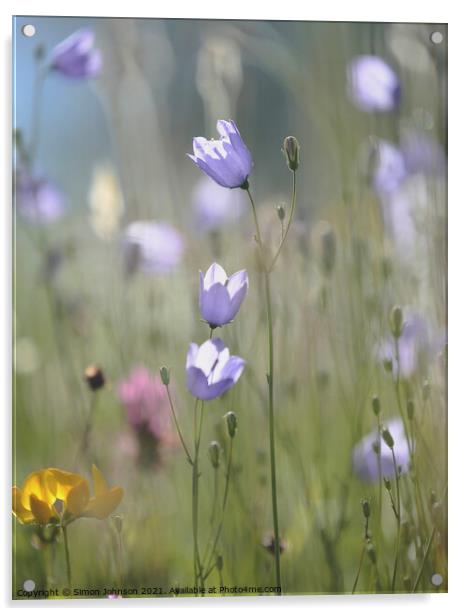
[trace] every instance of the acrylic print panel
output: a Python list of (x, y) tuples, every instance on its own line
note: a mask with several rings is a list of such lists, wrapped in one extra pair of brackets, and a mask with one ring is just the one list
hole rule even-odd
[(447, 591), (446, 404), (446, 123), (447, 27), (442, 24), (277, 22), (34, 17), (14, 18), (14, 317), (13, 598), (38, 599), (260, 595), (328, 593), (419, 593)]

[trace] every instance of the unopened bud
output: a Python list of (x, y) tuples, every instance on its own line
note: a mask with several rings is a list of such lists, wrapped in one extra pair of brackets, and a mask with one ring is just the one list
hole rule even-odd
[(413, 400), (411, 399), (410, 398), (407, 402), (407, 415), (409, 420), (413, 420), (414, 416), (415, 409)]
[(389, 492), (391, 492), (392, 488), (390, 480), (387, 478), (383, 478), (384, 485), (386, 490)]
[(289, 136), (284, 139), (283, 146), (283, 151), (285, 155), (289, 169), (292, 171), (296, 171), (299, 166), (299, 151), (300, 147), (297, 139), (293, 136)]
[(104, 374), (102, 370), (99, 366), (95, 365), (91, 365), (84, 371), (84, 379), (92, 391), (96, 391), (104, 387), (105, 383), (105, 378)]
[(278, 217), (281, 222), (285, 219), (286, 212), (285, 211), (285, 207), (281, 204), (279, 205), (278, 205), (276, 209)]
[(366, 500), (362, 500), (361, 505), (362, 503), (362, 508), (363, 514), (365, 518), (369, 518), (370, 516), (370, 506), (369, 501), (365, 499)]
[(222, 571), (223, 567), (223, 559), (222, 555), (219, 554), (216, 559), (216, 568), (219, 570), (217, 571)]
[(236, 414), (234, 412), (230, 411), (225, 415), (226, 425), (227, 423), (227, 428), (230, 438), (234, 438), (236, 433), (238, 423)]
[(384, 428), (382, 431), (382, 437), (387, 446), (391, 449), (393, 449), (394, 445), (394, 441), (392, 436), (388, 429)]
[(165, 366), (160, 367), (160, 374), (161, 380), (164, 386), (168, 386), (170, 382), (170, 373), (169, 369)]
[(211, 463), (213, 467), (213, 468), (217, 469), (219, 467), (220, 453), (220, 444), (216, 441), (212, 441), (209, 446), (208, 448), (208, 452)]
[(377, 440), (372, 443), (372, 448), (374, 452), (374, 453), (378, 455), (380, 452), (381, 451), (380, 442), (381, 441)]
[(399, 306), (394, 306), (391, 311), (390, 316), (390, 322), (391, 332), (395, 338), (399, 338), (402, 334), (404, 323), (402, 308)]
[(372, 399), (372, 407), (373, 413), (377, 416), (380, 414), (381, 408), (379, 397), (375, 395)]

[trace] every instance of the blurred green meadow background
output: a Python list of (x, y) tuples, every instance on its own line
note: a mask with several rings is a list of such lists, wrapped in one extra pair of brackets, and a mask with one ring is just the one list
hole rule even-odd
[[(396, 592), (447, 591), (446, 347), (446, 117), (447, 29), (444, 25), (19, 17), (14, 20), (15, 169), (21, 164), (21, 144), (28, 143), (40, 123), (34, 168), (55, 182), (66, 202), (65, 213), (51, 224), (40, 224), (15, 213), (14, 308), (14, 485), (38, 468), (56, 467), (90, 476), (95, 462), (112, 486), (123, 487), (120, 534), (114, 520), (79, 519), (68, 531), (75, 588), (168, 589), (192, 585), (191, 473), (181, 446), (159, 441), (144, 428), (132, 425), (119, 389), (135, 368), (143, 367), (159, 382), (159, 366), (171, 368), (171, 386), (183, 435), (192, 444), (193, 399), (185, 387), (185, 361), (189, 342), (203, 343), (210, 335), (198, 312), (199, 273), (216, 261), (230, 274), (246, 268), (251, 282), (248, 294), (234, 322), (218, 333), (233, 352), (248, 362), (240, 381), (223, 397), (206, 403), (200, 466), (200, 541), (204, 547), (213, 526), (214, 472), (207, 453), (209, 442), (218, 440), (223, 450), (218, 480), (223, 487), (229, 441), (223, 415), (234, 410), (238, 418), (229, 496), (218, 551), (224, 567), (212, 571), (207, 586), (274, 587), (267, 409), (267, 336), (262, 279), (255, 255), (253, 218), (243, 191), (225, 189), (236, 212), (211, 221), (219, 195), (208, 197), (209, 215), (198, 208), (203, 175), (188, 158), (194, 136), (216, 137), (216, 120), (234, 118), (255, 162), (250, 182), (267, 246), (277, 246), (282, 234), (276, 206), (290, 207), (291, 175), (281, 150), (284, 137), (292, 134), (300, 141), (300, 166), (297, 172), (297, 209), (287, 241), (271, 277), (276, 351), (276, 452), (283, 594), (344, 593), (356, 592), (390, 592), (397, 538), (397, 521), (383, 480), (367, 481), (355, 470), (354, 447), (379, 425), (372, 408), (372, 397), (379, 396), (381, 425), (411, 408), (409, 421), (415, 454), (400, 480), (402, 510)], [(13, 595), (29, 578), (40, 588), (63, 587), (67, 581), (61, 536), (48, 543), (34, 525), (22, 525), (14, 518)], [(92, 29), (102, 56), (102, 71), (94, 80), (72, 81), (53, 73), (45, 79), (39, 105), (36, 75), (39, 60), (68, 35), (83, 27)], [(360, 55), (377, 55), (391, 66), (400, 81), (400, 105), (384, 113), (362, 111), (349, 97), (347, 67)], [(184, 254), (169, 272), (142, 271), (125, 253), (125, 230), (136, 221), (167, 223), (181, 234)], [(391, 335), (389, 317), (393, 305), (400, 305), (404, 315), (421, 314), (431, 339), (410, 341), (410, 367), (396, 383), (394, 369), (380, 351)], [(411, 140), (421, 145), (424, 162), (410, 168), (390, 200), (375, 188), (380, 140), (400, 148)], [(106, 386), (93, 392), (82, 375), (94, 363), (103, 371)], [(369, 535), (365, 538), (364, 498), (370, 504)], [(35, 37), (22, 36), (23, 25), (34, 23)], [(444, 42), (434, 45), (429, 35), (442, 32)], [(361, 552), (370, 542), (377, 556)]]

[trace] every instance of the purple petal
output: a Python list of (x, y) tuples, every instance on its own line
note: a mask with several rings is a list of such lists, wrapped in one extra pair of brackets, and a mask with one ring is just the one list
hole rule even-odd
[(225, 365), (222, 371), (222, 379), (231, 379), (234, 385), (238, 381), (243, 371), (244, 367), (246, 363), (242, 358), (235, 356), (231, 356), (227, 363)]
[(203, 319), (212, 326), (221, 326), (230, 322), (234, 316), (232, 308), (232, 303), (226, 287), (219, 282), (210, 287), (208, 291), (203, 291), (201, 297), (201, 302), (200, 311)]
[(219, 354), (225, 347), (225, 345), (221, 339), (217, 338), (212, 338), (214, 339), (205, 341), (199, 348), (197, 356), (194, 365), (201, 370), (208, 378), (218, 358)]
[(204, 290), (210, 290), (208, 289), (217, 282), (224, 286), (227, 281), (227, 275), (224, 269), (218, 264), (214, 262), (207, 270), (204, 279)]
[(191, 343), (188, 351), (186, 363), (186, 369), (187, 369), (195, 365), (197, 355), (199, 350), (199, 346), (195, 343)]

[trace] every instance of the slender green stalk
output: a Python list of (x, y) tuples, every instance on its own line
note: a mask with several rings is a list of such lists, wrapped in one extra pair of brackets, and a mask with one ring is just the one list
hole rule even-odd
[(187, 457), (187, 459), (190, 465), (193, 465), (193, 461), (182, 435), (180, 427), (178, 421), (174, 406), (169, 387), (169, 385), (166, 385), (166, 390), (175, 426), (181, 443)]
[(276, 263), (288, 234), (290, 228), (294, 213), (296, 204), (296, 172), (292, 170), (293, 177), (293, 181), (292, 196), (290, 212), (287, 224), (284, 232), (283, 225), (282, 226), (282, 230), (281, 241), (279, 245), (278, 249), (270, 264), (268, 268), (268, 272), (272, 271)]
[[(266, 302), (268, 333), (269, 359), (269, 365), (267, 377), (268, 382), (269, 404), (269, 430), (270, 452), (271, 493), (272, 497), (272, 508), (274, 532), (274, 551), (276, 582), (276, 587), (281, 588), (280, 553), (280, 547), (279, 524), (277, 502), (276, 471), (274, 419), (274, 354), (273, 323), (272, 306), (270, 286), (270, 268), (266, 264), (266, 257), (263, 244), (255, 205), (249, 187), (246, 190), (250, 200), (256, 229), (256, 234), (258, 243), (260, 250), (260, 257), (265, 280)], [(290, 226), (290, 217), (288, 227)]]
[(226, 478), (223, 497), (220, 521), (214, 540), (209, 558), (205, 559), (205, 572), (203, 577), (203, 581), (207, 578), (215, 566), (215, 561), (213, 565), (211, 560), (215, 559), (215, 553), (218, 542), (220, 538), (224, 522), (227, 500), (229, 489), (231, 472), (233, 449), (233, 440), (231, 437), (230, 443), (227, 467), (226, 474)]
[(66, 525), (62, 525), (62, 530), (64, 541), (64, 545), (66, 561), (67, 577), (68, 586), (71, 590), (72, 586), (72, 578), (71, 565), (69, 545)]
[(397, 512), (396, 516), (397, 524), (397, 531), (396, 548), (392, 579), (391, 588), (392, 592), (394, 592), (396, 583), (397, 571), (398, 566), (400, 545), (401, 525), (401, 507), (400, 494), (399, 477), (399, 473), (393, 448), (391, 448), (392, 455), (395, 472), (396, 486), (396, 496)]
[(85, 455), (89, 448), (89, 443), (95, 414), (98, 400), (98, 392), (96, 391), (91, 393), (91, 399), (89, 405), (89, 409), (84, 428), (82, 436), (81, 441), (77, 454), (77, 458), (76, 462), (78, 461), (81, 455)]
[(351, 594), (354, 594), (357, 586), (361, 571), (365, 554), (366, 548), (365, 544), (363, 546), (359, 560), (359, 564), (355, 580), (353, 585)]
[(417, 591), (416, 590), (420, 581), (431, 547), (434, 537), (436, 528), (434, 526), (428, 540), (423, 557), (421, 565), (418, 572), (411, 592), (413, 593)]
[(381, 422), (379, 414), (377, 418), (378, 440), (378, 454), (377, 458), (378, 470), (378, 479), (379, 483), (378, 490), (378, 513), (379, 517), (378, 536), (378, 540), (380, 537), (380, 533), (382, 525), (382, 489), (383, 485), (382, 476), (381, 448)]
[(199, 497), (199, 473), (198, 469), (199, 457), (199, 450), (202, 430), (204, 406), (202, 401), (201, 404), (199, 426), (198, 425), (198, 405), (199, 399), (196, 398), (194, 414), (194, 455), (192, 469), (192, 516), (193, 538), (193, 547), (194, 573), (195, 587), (198, 587), (198, 582), (202, 580), (203, 572), (199, 551), (198, 534), (198, 519)]
[(214, 468), (214, 490), (213, 503), (211, 516), (210, 520), (211, 524), (214, 524), (215, 517), (217, 505), (218, 495), (218, 467)]

